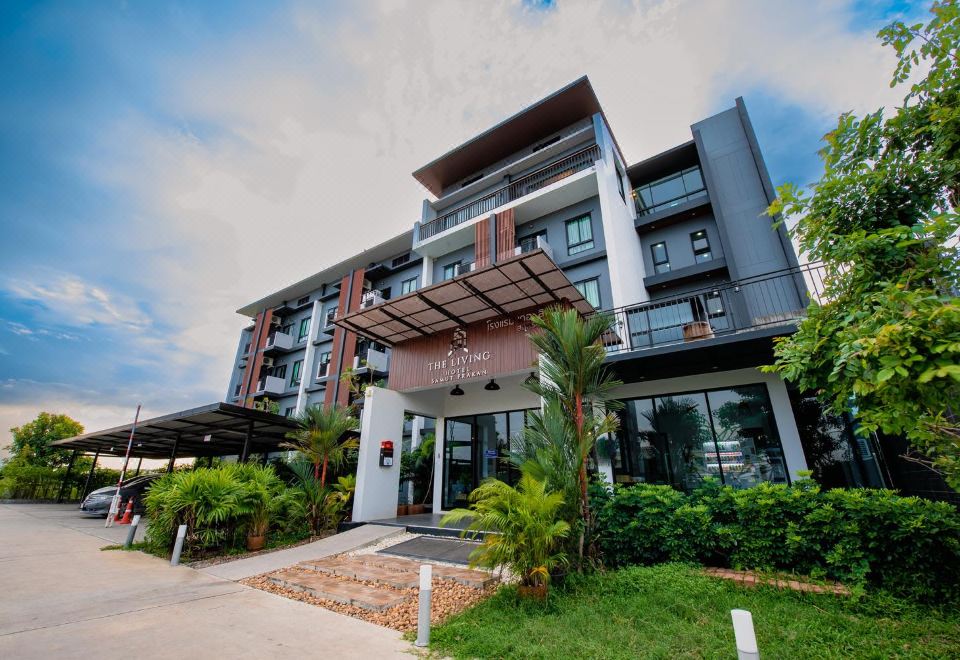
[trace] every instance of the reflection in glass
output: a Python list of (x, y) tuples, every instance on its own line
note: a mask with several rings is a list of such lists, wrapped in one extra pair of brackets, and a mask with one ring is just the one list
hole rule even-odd
[(786, 466), (776, 426), (773, 422), (770, 403), (764, 385), (754, 385), (709, 392), (708, 396), (719, 453), (719, 460), (723, 467), (725, 483), (738, 488), (752, 487), (763, 481), (778, 483), (787, 483)]
[(444, 492), (443, 505), (446, 509), (466, 506), (468, 502), (468, 496), (474, 486), (472, 451), (473, 424), (460, 420), (452, 419), (447, 421), (445, 439)]

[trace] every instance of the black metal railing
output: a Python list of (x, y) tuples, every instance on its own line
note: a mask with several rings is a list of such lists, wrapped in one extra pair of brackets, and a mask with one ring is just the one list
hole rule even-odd
[(459, 225), (507, 203), (537, 191), (547, 186), (593, 166), (600, 157), (600, 148), (595, 144), (549, 164), (475, 200), (447, 212), (435, 219), (421, 225), (419, 239), (423, 240)]
[(603, 311), (614, 319), (603, 340), (609, 354), (634, 351), (672, 344), (685, 343), (774, 326), (790, 326), (805, 316), (807, 306), (812, 299), (822, 303), (826, 273), (822, 264), (807, 264), (799, 267), (768, 273), (641, 304)]

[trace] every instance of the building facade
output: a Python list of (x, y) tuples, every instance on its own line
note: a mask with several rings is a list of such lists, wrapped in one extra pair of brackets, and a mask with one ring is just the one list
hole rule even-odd
[[(587, 78), (580, 79), (413, 172), (432, 197), (423, 201), (420, 220), (405, 233), (238, 310), (252, 320), (239, 341), (226, 401), (250, 407), (271, 400), (281, 414), (293, 415), (308, 406), (355, 403), (363, 410), (355, 521), (392, 517), (398, 499), (399, 461), (382, 461), (386, 441), (409, 449), (427, 432), (436, 432), (434, 511), (464, 505), (468, 493), (485, 477), (516, 478), (506, 457), (539, 401), (522, 383), (536, 373), (536, 355), (527, 337), (529, 315), (553, 304), (572, 306), (585, 315), (604, 310), (614, 319), (604, 341), (610, 366), (624, 383), (615, 396), (625, 402), (619, 436), (610, 440), (598, 467), (612, 482), (662, 483), (688, 490), (709, 476), (740, 488), (762, 482), (789, 483), (809, 467), (795, 413), (799, 399), (779, 377), (757, 370), (772, 360), (773, 338), (793, 332), (811, 296), (818, 295), (818, 269), (800, 265), (784, 229), (764, 213), (775, 194), (743, 102), (691, 126), (689, 141), (632, 165), (625, 159)], [(883, 481), (875, 453), (843, 436), (830, 451), (835, 463), (855, 465), (865, 486)]]

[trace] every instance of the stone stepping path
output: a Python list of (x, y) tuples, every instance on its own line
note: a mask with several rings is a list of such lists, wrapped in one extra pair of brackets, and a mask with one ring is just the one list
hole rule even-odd
[(298, 566), (308, 570), (351, 578), (356, 580), (372, 582), (399, 589), (404, 589), (418, 586), (419, 580), (418, 573), (407, 572), (374, 565), (348, 557), (329, 557), (323, 559), (301, 562)]
[(773, 577), (759, 575), (751, 571), (746, 571), (723, 568), (708, 567), (702, 570), (705, 574), (719, 578), (734, 581), (745, 586), (755, 586), (759, 584), (773, 586), (782, 589), (788, 589), (800, 592), (815, 593), (826, 593), (841, 596), (849, 596), (851, 592), (847, 587), (838, 583), (824, 585), (811, 583), (793, 578)]
[[(432, 574), (435, 578), (452, 580), (460, 584), (478, 589), (482, 589), (498, 582), (498, 578), (483, 571), (433, 564)], [(421, 564), (430, 562), (423, 562), (380, 554), (360, 555), (353, 558), (368, 565), (418, 575)]]
[(348, 605), (353, 605), (370, 611), (381, 612), (405, 602), (410, 599), (410, 595), (404, 593), (339, 579), (316, 572), (308, 573), (291, 570), (283, 570), (267, 576), (271, 582), (287, 589), (304, 592), (318, 598)]

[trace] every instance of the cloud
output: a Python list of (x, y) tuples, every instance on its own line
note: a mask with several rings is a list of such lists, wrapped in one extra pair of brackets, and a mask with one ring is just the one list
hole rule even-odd
[[(110, 294), (102, 287), (90, 284), (77, 276), (63, 273), (51, 273), (44, 280), (10, 279), (4, 285), (5, 291), (11, 296), (22, 301), (39, 303), (53, 314), (58, 323), (76, 327), (96, 324), (121, 327), (128, 330), (140, 331), (152, 324), (150, 319), (132, 298), (114, 293)], [(21, 327), (12, 331), (18, 334), (29, 335), (35, 333), (20, 324), (14, 324)]]

